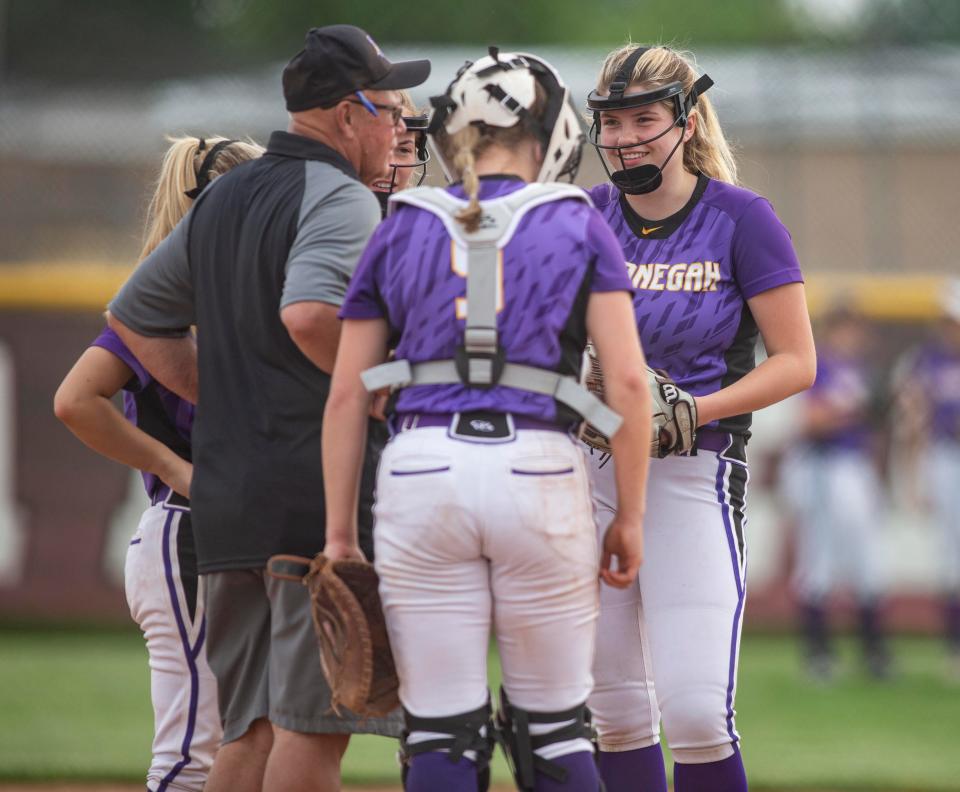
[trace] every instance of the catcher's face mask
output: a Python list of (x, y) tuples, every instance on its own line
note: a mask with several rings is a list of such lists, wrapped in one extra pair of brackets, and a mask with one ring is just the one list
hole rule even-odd
[[(663, 170), (683, 141), (683, 134), (679, 135), (677, 141), (661, 164), (629, 165), (624, 154), (660, 139), (678, 127), (685, 131), (692, 110), (701, 94), (714, 84), (708, 75), (702, 75), (685, 95), (682, 83), (675, 82), (645, 90), (627, 93), (637, 62), (648, 49), (641, 47), (633, 51), (623, 63), (610, 85), (608, 95), (601, 95), (596, 89), (588, 95), (587, 106), (593, 114), (593, 122), (590, 131), (590, 141), (598, 150), (603, 168), (614, 185), (624, 193), (637, 195), (652, 192), (661, 185)], [(602, 113), (639, 108), (660, 102), (670, 102), (672, 106), (672, 122), (649, 138), (625, 145), (605, 145), (600, 142)], [(605, 152), (614, 152), (622, 168), (611, 172)]]
[(426, 131), (428, 123), (427, 114), (403, 117), (407, 132), (398, 136), (398, 143), (395, 153), (396, 161), (390, 163), (390, 174), (388, 178), (375, 180), (370, 186), (381, 205), (383, 216), (386, 217), (388, 201), (393, 192), (405, 189), (410, 185), (414, 170), (419, 169), (418, 177), (414, 186), (420, 186), (425, 179), (430, 155), (427, 145)]
[[(463, 66), (443, 95), (430, 98), (433, 109), (427, 134), (432, 138), (442, 128), (451, 136), (469, 125), (481, 127), (509, 128), (521, 123), (541, 145), (544, 157), (536, 178), (538, 182), (555, 181), (567, 176), (572, 183), (579, 166), (585, 136), (582, 122), (571, 101), (569, 91), (554, 68), (544, 60), (526, 53), (500, 53), (497, 47), (490, 47), (488, 56)], [(539, 119), (530, 111), (535, 102), (537, 82), (546, 94), (546, 107)], [(452, 162), (448, 162), (437, 147), (433, 148), (448, 180), (455, 181), (456, 175)]]

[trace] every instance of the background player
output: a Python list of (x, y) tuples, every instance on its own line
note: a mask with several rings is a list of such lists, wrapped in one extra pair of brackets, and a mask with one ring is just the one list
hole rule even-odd
[[(202, 790), (221, 737), (216, 684), (206, 658), (203, 594), (198, 576), (188, 497), (192, 472), (190, 438), (195, 408), (156, 382), (114, 332), (106, 327), (66, 376), (55, 397), (55, 414), (86, 444), (106, 457), (141, 470), (151, 506), (145, 511), (129, 544), (124, 574), (127, 599), (132, 616), (144, 633), (151, 672), (151, 694), (155, 723), (152, 763), (147, 775), (147, 789), (157, 792), (167, 789)], [(141, 261), (166, 237), (209, 181), (244, 161), (259, 157), (263, 149), (251, 143), (215, 138), (180, 137), (171, 140), (148, 212), (146, 236)], [(109, 401), (123, 391), (124, 417)]]
[[(808, 387), (814, 378), (815, 354), (799, 267), (789, 236), (765, 199), (736, 185), (736, 166), (709, 99), (700, 96), (713, 82), (697, 75), (689, 58), (668, 48), (629, 45), (609, 53), (587, 105), (594, 113), (593, 139), (612, 182), (591, 189), (590, 195), (621, 241), (635, 289), (635, 317), (651, 367), (664, 369), (697, 400), (700, 428), (694, 453), (651, 461), (644, 564), (638, 578), (625, 590), (602, 589), (595, 690), (589, 701), (599, 730), (601, 772), (610, 792), (641, 789), (647, 792), (666, 792), (666, 781), (659, 741), (661, 721), (676, 762), (674, 776), (677, 792), (743, 792), (746, 782), (734, 721), (734, 699), (745, 586), (744, 506), (748, 474), (745, 450), (752, 412)], [(591, 467), (602, 530), (616, 516), (611, 484), (618, 473), (594, 454)], [(755, 367), (754, 351), (759, 331), (768, 357)]]
[(960, 680), (960, 280), (952, 280), (942, 294), (942, 315), (932, 338), (907, 354), (897, 367), (893, 383), (900, 409), (895, 411), (902, 423), (894, 427), (896, 448), (903, 450), (899, 472), (910, 481), (914, 502), (930, 508), (935, 523), (942, 536), (942, 550), (944, 601), (944, 627), (954, 675)]
[[(383, 453), (378, 480), (375, 539), (383, 602), (401, 681), (400, 695), (406, 714), (407, 790), (475, 791), (490, 755), (490, 714), (486, 661), (491, 623), (496, 631), (508, 700), (499, 711), (522, 789), (596, 790), (598, 783), (591, 745), (585, 738), (583, 706), (591, 687), (598, 563), (584, 460), (568, 431), (576, 417), (552, 397), (501, 386), (468, 388), (456, 374), (445, 384), (411, 387), (398, 393), (393, 424), (399, 430)], [(392, 329), (399, 335), (395, 357), (417, 364), (467, 356), (467, 383), (490, 355), (471, 356), (472, 330), (459, 321), (487, 309), (498, 333), (496, 357), (545, 369), (545, 376), (577, 374), (588, 329), (607, 368), (608, 401), (626, 420), (612, 442), (620, 466), (619, 513), (606, 536), (603, 577), (614, 584), (628, 583), (639, 564), (650, 407), (643, 361), (631, 312), (622, 252), (602, 220), (575, 187), (527, 185), (575, 169), (582, 144), (580, 123), (554, 70), (535, 56), (493, 53), (457, 76), (444, 97), (435, 97), (431, 132), (443, 168), (461, 183), (444, 190), (409, 191), (393, 197), (397, 210), (378, 229), (363, 255), (342, 311), (344, 327), (323, 427), (328, 513), (326, 555), (357, 558), (355, 507), (367, 399), (360, 372), (385, 360)], [(472, 297), (479, 254), (468, 246), (483, 217), (483, 234), (512, 233), (500, 239), (499, 266), (502, 288), (480, 307)], [(610, 568), (609, 556), (618, 556), (619, 571)]]
[(781, 487), (795, 515), (797, 557), (793, 580), (800, 607), (808, 670), (815, 678), (826, 679), (832, 675), (834, 659), (828, 636), (828, 601), (831, 593), (846, 585), (850, 587), (857, 603), (863, 656), (869, 673), (879, 678), (888, 675), (889, 657), (880, 619), (880, 607), (884, 586), (878, 536), (883, 525), (883, 494), (879, 477), (880, 451), (878, 420), (877, 379), (869, 364), (869, 331), (864, 319), (847, 306), (837, 306), (823, 318), (817, 340), (818, 354), (816, 383), (803, 397), (799, 444), (785, 457), (781, 470)]

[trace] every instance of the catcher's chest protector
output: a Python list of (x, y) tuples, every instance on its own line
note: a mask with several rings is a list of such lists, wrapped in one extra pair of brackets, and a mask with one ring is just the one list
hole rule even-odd
[(455, 359), (434, 361), (412, 365), (406, 360), (393, 361), (367, 370), (362, 375), (366, 388), (371, 391), (417, 385), (462, 383), (471, 387), (488, 388), (498, 384), (552, 396), (559, 402), (569, 407), (610, 436), (620, 426), (620, 418), (572, 378), (545, 369), (506, 362), (498, 336), (496, 316), (500, 295), (503, 252), (527, 212), (546, 203), (571, 198), (592, 205), (588, 196), (576, 186), (554, 183), (532, 183), (506, 196), (480, 202), (483, 212), (478, 230), (469, 232), (457, 221), (456, 215), (469, 204), (443, 190), (434, 188), (415, 188), (390, 197), (390, 205), (408, 204), (432, 213), (440, 219), (453, 241), (456, 260), (465, 264), (467, 275), (466, 302), (466, 324), (463, 343)]

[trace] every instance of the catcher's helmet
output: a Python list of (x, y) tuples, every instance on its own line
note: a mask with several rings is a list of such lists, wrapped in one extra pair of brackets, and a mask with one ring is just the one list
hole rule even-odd
[[(627, 194), (645, 194), (656, 190), (662, 182), (662, 172), (680, 144), (682, 135), (661, 165), (645, 164), (628, 169), (623, 158), (623, 150), (647, 144), (664, 136), (676, 127), (686, 128), (690, 113), (701, 94), (714, 84), (710, 76), (704, 75), (697, 79), (689, 92), (685, 94), (682, 83), (678, 81), (647, 90), (626, 94), (636, 65), (649, 48), (638, 47), (626, 58), (609, 86), (609, 94), (603, 95), (594, 89), (588, 96), (587, 107), (593, 114), (593, 122), (590, 128), (590, 142), (598, 151), (602, 165), (608, 177), (618, 189)], [(624, 146), (601, 145), (599, 141), (601, 112), (634, 108), (671, 99), (674, 107), (674, 122), (664, 130), (651, 138)], [(611, 172), (603, 152), (612, 150), (616, 152), (622, 166), (621, 170)]]
[[(571, 101), (569, 91), (554, 68), (541, 58), (527, 53), (500, 53), (497, 47), (489, 47), (489, 56), (464, 64), (443, 95), (430, 98), (433, 109), (428, 130), (431, 140), (442, 127), (451, 136), (469, 125), (484, 127), (509, 128), (521, 123), (542, 144), (545, 157), (535, 181), (541, 182), (554, 181), (565, 176), (572, 182), (579, 165), (585, 136), (583, 124)], [(531, 111), (536, 97), (535, 83), (540, 84), (546, 95), (546, 106), (542, 118), (535, 117)], [(453, 166), (435, 145), (437, 157), (448, 179), (455, 180)]]

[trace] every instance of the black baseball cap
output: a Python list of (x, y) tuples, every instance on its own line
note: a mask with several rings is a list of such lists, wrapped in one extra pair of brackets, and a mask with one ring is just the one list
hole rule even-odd
[(360, 89), (383, 90), (407, 89), (421, 84), (429, 77), (431, 66), (429, 59), (391, 63), (370, 36), (360, 28), (350, 25), (332, 25), (313, 29), (307, 33), (305, 48), (292, 58), (284, 69), (282, 81), (287, 110), (291, 112), (303, 111), (316, 107), (330, 107), (351, 93)]

